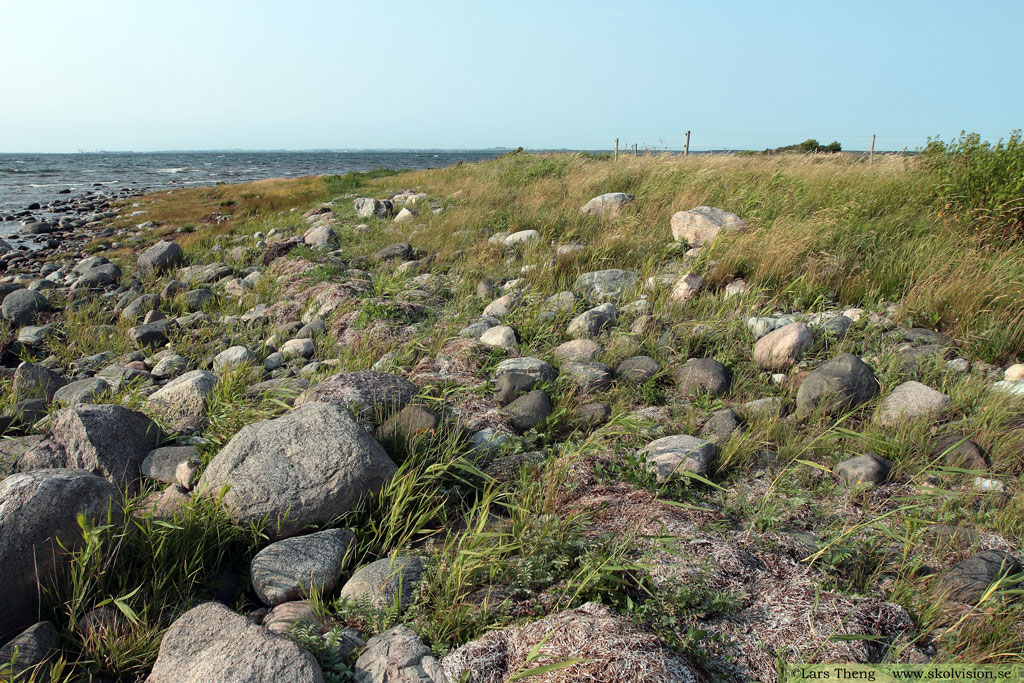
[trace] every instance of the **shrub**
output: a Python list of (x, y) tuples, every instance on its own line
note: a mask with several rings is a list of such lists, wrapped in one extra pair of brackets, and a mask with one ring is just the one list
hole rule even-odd
[(938, 173), (938, 193), (946, 214), (961, 223), (975, 223), (977, 229), (986, 231), (995, 236), (1018, 238), (1024, 235), (1024, 148), (1020, 130), (1014, 130), (1006, 141), (1000, 140), (994, 144), (982, 140), (977, 133), (966, 134), (961, 132), (960, 139), (946, 143), (937, 138), (929, 140), (923, 155), (927, 165)]

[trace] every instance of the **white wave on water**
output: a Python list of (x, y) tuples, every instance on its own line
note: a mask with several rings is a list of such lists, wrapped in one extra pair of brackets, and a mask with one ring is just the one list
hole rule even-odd
[(59, 187), (68, 187), (73, 188), (78, 186), (74, 183), (62, 183), (42, 184), (38, 184), (32, 183), (28, 185), (33, 188)]
[(167, 168), (157, 169), (157, 172), (164, 173), (170, 173), (174, 174), (183, 172), (189, 169), (185, 167), (180, 167), (176, 168)]

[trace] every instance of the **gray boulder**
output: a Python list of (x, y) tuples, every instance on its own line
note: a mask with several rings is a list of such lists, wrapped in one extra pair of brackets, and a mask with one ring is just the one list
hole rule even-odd
[[(0, 668), (16, 659), (9, 673), (14, 674), (16, 680), (28, 680), (49, 681), (49, 672), (45, 670), (46, 663), (52, 654), (60, 648), (61, 644), (60, 636), (53, 624), (48, 621), (42, 621), (31, 626), (5, 645), (0, 648)], [(35, 679), (29, 679), (33, 674), (37, 675)]]
[(848, 486), (855, 486), (863, 484), (879, 485), (886, 482), (893, 465), (891, 461), (872, 454), (865, 454), (846, 459), (838, 464), (834, 470), (834, 474), (840, 484)]
[(728, 373), (722, 364), (710, 358), (690, 358), (675, 372), (675, 379), (678, 390), (686, 397), (691, 397), (701, 393), (706, 393), (713, 397), (721, 396), (729, 390), (730, 384)]
[(356, 661), (353, 679), (354, 683), (451, 683), (433, 654), (431, 649), (424, 644), (418, 635), (405, 625), (399, 625), (372, 638), (368, 641), (364, 650)]
[(102, 378), (94, 377), (75, 381), (63, 386), (53, 394), (53, 400), (67, 406), (94, 403), (97, 399), (111, 390), (111, 385)]
[(152, 410), (171, 423), (175, 430), (194, 428), (200, 425), (205, 417), (207, 400), (212, 394), (218, 380), (214, 373), (203, 370), (194, 370), (172, 380), (150, 396), (147, 401)]
[(607, 365), (597, 362), (570, 362), (562, 365), (561, 369), (564, 375), (571, 379), (581, 394), (585, 394), (597, 391), (602, 391), (610, 387), (614, 377), (612, 369)]
[(303, 241), (306, 245), (314, 247), (327, 247), (334, 243), (336, 239), (336, 234), (333, 228), (328, 225), (317, 225), (307, 230), (303, 236)]
[(215, 372), (223, 372), (254, 361), (256, 356), (245, 346), (237, 345), (228, 348), (222, 351), (215, 356), (213, 362), (213, 368)]
[(176, 483), (177, 479), (176, 474), (177, 468), (183, 463), (192, 463), (196, 464), (200, 462), (198, 451), (195, 446), (167, 446), (151, 450), (143, 460), (141, 466), (141, 475), (166, 483)]
[(655, 377), (661, 370), (660, 364), (654, 359), (648, 356), (635, 356), (624, 360), (617, 365), (615, 369), (615, 375), (619, 380), (637, 384), (641, 384)]
[(591, 199), (581, 207), (580, 212), (586, 215), (595, 215), (612, 218), (618, 216), (626, 205), (632, 202), (636, 198), (633, 194), (618, 192), (613, 192), (600, 195)]
[(162, 437), (156, 424), (143, 414), (115, 404), (82, 404), (63, 409), (59, 412), (48, 437), (24, 454), (19, 465), (23, 471), (45, 467), (60, 467), (85, 470), (102, 477), (124, 489), (132, 492), (136, 490), (141, 474), (141, 463)]
[(567, 334), (574, 338), (587, 338), (596, 337), (601, 331), (615, 322), (617, 316), (615, 307), (610, 303), (605, 303), (582, 313), (571, 321), (567, 328)]
[(803, 417), (821, 408), (828, 414), (835, 414), (852, 408), (877, 396), (880, 390), (879, 385), (870, 367), (854, 355), (846, 353), (838, 355), (809, 373), (800, 385), (796, 399), (798, 417)]
[(499, 405), (506, 405), (512, 402), (525, 393), (531, 390), (538, 381), (538, 378), (532, 375), (515, 372), (510, 372), (501, 375), (495, 379), (495, 389), (494, 398)]
[(358, 198), (354, 200), (354, 206), (358, 216), (361, 218), (368, 218), (372, 217), (385, 218), (392, 214), (394, 209), (393, 203), (389, 200), (381, 200), (370, 198)]
[(343, 529), (329, 529), (315, 533), (283, 540), (268, 545), (252, 559), (250, 574), (253, 588), (265, 605), (274, 606), (289, 601), (299, 600), (308, 596), (312, 588), (326, 595), (335, 588), (341, 566), (347, 552), (356, 539), (351, 531)]
[(794, 322), (771, 332), (758, 340), (755, 344), (753, 350), (753, 360), (762, 368), (777, 370), (785, 370), (792, 366), (813, 344), (814, 336), (810, 326), (801, 322)]
[(107, 286), (116, 284), (121, 276), (121, 270), (119, 266), (112, 263), (108, 262), (96, 265), (88, 269), (83, 271), (76, 281), (72, 284), (71, 289), (75, 291), (94, 289), (99, 289)]
[(675, 472), (684, 471), (704, 475), (708, 472), (718, 453), (718, 447), (712, 442), (688, 435), (674, 435), (661, 438), (651, 442), (641, 450), (641, 455), (646, 459), (648, 469), (655, 474), (659, 482), (666, 482)]
[(275, 634), (217, 602), (207, 602), (193, 608), (178, 618), (164, 634), (157, 659), (146, 683), (236, 683), (262, 681), (298, 683), (323, 683), (323, 674), (313, 655), (286, 636)]
[[(1003, 577), (1015, 575), (1022, 570), (1019, 562), (1011, 555), (1003, 551), (995, 550), (987, 550), (960, 562), (941, 575), (939, 581), (940, 590), (949, 597), (963, 603), (973, 604), (978, 603), (995, 581)], [(1008, 588), (1014, 586), (1007, 583)]]
[(735, 431), (740, 427), (740, 419), (736, 412), (729, 408), (723, 408), (713, 413), (706, 423), (705, 423), (700, 432), (700, 437), (717, 442), (721, 442), (730, 438)]
[(137, 271), (144, 277), (154, 274), (168, 271), (181, 265), (184, 261), (184, 253), (178, 244), (174, 242), (161, 240), (152, 245), (140, 254), (137, 264)]
[(552, 408), (551, 401), (547, 393), (541, 390), (534, 390), (521, 396), (513, 401), (506, 407), (505, 412), (509, 416), (512, 427), (519, 433), (523, 433), (539, 425), (550, 415)]
[(396, 471), (396, 467), (382, 447), (355, 420), (348, 411), (336, 404), (314, 402), (305, 404), (278, 418), (254, 423), (243, 427), (211, 461), (199, 481), (196, 489), (216, 496), (224, 486), (228, 487), (223, 499), (235, 519), (244, 524), (268, 520), (270, 537), (279, 538), (299, 534), (307, 525), (327, 523), (350, 509), (365, 495), (378, 491)]
[(296, 406), (317, 402), (336, 404), (351, 409), (356, 406), (359, 412), (356, 416), (360, 422), (378, 422), (401, 410), (414, 398), (418, 391), (416, 385), (397, 375), (371, 370), (365, 371), (345, 372), (334, 375), (311, 387), (294, 401)]
[(131, 300), (120, 312), (120, 319), (123, 321), (133, 321), (143, 316), (149, 311), (155, 309), (160, 303), (160, 298), (158, 294), (143, 294)]
[(129, 329), (129, 337), (135, 346), (139, 348), (143, 348), (156, 345), (166, 344), (170, 334), (176, 330), (177, 325), (174, 319), (165, 319), (136, 326)]
[(639, 278), (638, 274), (634, 271), (618, 269), (603, 270), (585, 273), (579, 276), (575, 283), (575, 291), (585, 298), (593, 303), (599, 303), (621, 299), (635, 289)]
[(35, 324), (38, 314), (52, 310), (51, 306), (47, 298), (38, 292), (28, 289), (18, 289), (5, 296), (0, 306), (0, 312), (3, 318), (19, 326), (31, 325)]
[(417, 556), (396, 556), (378, 560), (356, 571), (340, 590), (339, 597), (366, 604), (376, 609), (389, 609), (396, 606), (403, 611), (411, 605), (419, 584), (423, 579), (427, 567)]
[(121, 516), (118, 491), (114, 485), (102, 478), (81, 470), (46, 469), (12, 475), (0, 481), (0, 574), (3, 578), (4, 604), (0, 612), (0, 641), (4, 641), (36, 622), (39, 607), (37, 577), (44, 582), (62, 574), (67, 568), (67, 557), (57, 540), (69, 551), (81, 546), (82, 534), (76, 518), (81, 514), (89, 519), (106, 521), (109, 510), (116, 522)]
[(53, 399), (58, 390), (67, 384), (67, 379), (41, 364), (37, 364), (26, 361), (19, 364), (14, 374), (12, 387), (15, 395), (20, 398), (44, 396), (48, 402)]
[(534, 357), (507, 358), (496, 366), (495, 373), (496, 378), (508, 373), (514, 373), (532, 376), (538, 381), (553, 381), (558, 375), (558, 371), (546, 362)]

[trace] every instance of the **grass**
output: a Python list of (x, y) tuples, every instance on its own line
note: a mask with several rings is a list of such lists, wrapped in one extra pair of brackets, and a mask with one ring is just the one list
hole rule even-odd
[[(247, 396), (280, 323), (324, 312), (327, 332), (318, 338), (316, 360), (331, 364), (316, 376), (375, 365), (421, 378), (421, 399), (447, 417), (437, 434), (383, 442), (399, 469), (383, 490), (335, 522), (356, 532), (357, 545), (340, 572), (342, 581), (359, 565), (410, 552), (429, 560), (427, 576), (410, 610), (374, 612), (324, 594), (308, 598), (335, 626), (356, 625), (369, 634), (406, 622), (440, 656), (488, 631), (594, 601), (604, 602), (694, 659), (710, 678), (729, 676), (748, 641), (729, 629), (774, 581), (813, 582), (813, 603), (793, 603), (811, 621), (831, 609), (850, 618), (860, 600), (883, 599), (908, 611), (915, 638), (889, 642), (881, 656), (895, 662), (913, 643), (942, 661), (1020, 662), (1022, 605), (1012, 584), (965, 608), (936, 594), (938, 572), (983, 547), (1022, 548), (1024, 433), (1011, 422), (1024, 414), (1018, 401), (992, 393), (985, 363), (1008, 363), (1024, 355), (1024, 323), (1018, 297), (1024, 278), (1024, 247), (949, 210), (937, 158), (781, 154), (726, 157), (606, 157), (512, 153), (490, 162), (403, 173), (387, 171), (156, 193), (136, 200), (158, 224), (130, 246), (134, 252), (160, 237), (178, 240), (191, 264), (225, 260), (239, 276), (259, 267), (264, 277), (240, 298), (220, 293), (204, 309), (209, 321), (171, 341), (192, 367), (204, 367), (215, 352), (239, 343), (254, 351), (258, 361), (223, 375), (207, 404), (208, 422), (197, 435), (204, 464), (245, 425), (283, 413), (293, 393)], [(54, 680), (141, 676), (153, 662), (161, 633), (191, 600), (213, 596), (223, 575), (234, 577), (228, 601), (243, 613), (257, 606), (246, 592), (248, 562), (267, 543), (260, 529), (236, 527), (215, 500), (196, 499), (168, 521), (134, 516), (83, 529), (84, 544), (67, 585), (52, 586), (47, 606), (65, 641)], [(470, 449), (459, 420), (502, 426), (502, 415), (488, 403), (496, 364), (511, 354), (499, 349), (462, 348), (451, 340), (490, 303), (475, 294), (481, 279), (499, 285), (522, 277), (522, 299), (503, 321), (518, 332), (519, 352), (551, 362), (569, 321), (590, 306), (577, 299), (570, 310), (543, 317), (549, 296), (572, 288), (580, 273), (607, 268), (632, 269), (645, 280), (692, 269), (705, 277), (705, 291), (685, 303), (673, 302), (666, 287), (639, 288), (647, 303), (635, 309), (620, 305), (618, 322), (601, 336), (600, 361), (612, 367), (635, 354), (654, 357), (662, 371), (642, 385), (623, 382), (584, 397), (564, 377), (543, 385), (556, 409), (539, 427), (511, 438), (501, 455), (536, 453), (514, 477), (495, 480), (484, 472), (492, 459)], [(792, 411), (795, 392), (752, 364), (748, 318), (783, 313), (817, 314), (850, 306), (867, 309), (841, 340), (818, 338), (790, 376), (845, 351), (866, 357), (881, 382), (882, 396), (842, 416), (814, 414), (804, 419), (748, 415), (706, 476), (675, 477), (659, 485), (637, 453), (659, 436), (697, 433), (714, 410), (776, 396)], [(126, 354), (129, 323), (113, 315), (111, 302), (95, 297), (57, 319), (52, 362), (69, 374), (76, 358), (103, 350)], [(714, 205), (741, 215), (751, 226), (691, 256), (671, 239), (671, 214), (698, 205)], [(938, 416), (883, 429), (875, 419), (883, 397), (910, 378), (949, 394), (951, 405)], [(302, 236), (305, 212), (341, 195), (330, 207), (339, 249), (298, 247), (266, 268), (257, 240)], [(977, 371), (960, 375), (935, 354), (909, 362), (901, 341), (871, 316), (905, 328), (919, 325), (943, 331)], [(672, 371), (691, 357), (713, 357), (727, 368), (732, 384), (726, 397), (679, 397)], [(384, 197), (409, 186), (428, 194), (411, 224), (356, 217), (349, 195)], [(868, 451), (895, 462), (891, 485), (873, 489), (840, 488), (829, 473), (840, 460)], [(936, 435), (966, 433), (991, 456), (986, 473), (951, 467), (931, 447)], [(867, 657), (843, 624), (820, 625), (820, 638), (793, 657)], [(320, 635), (300, 626), (290, 634), (318, 658), (329, 680), (351, 680), (351, 660), (337, 657)], [(396, 262), (372, 263), (371, 254), (399, 241), (432, 258), (424, 275), (400, 271)], [(637, 195), (615, 222), (578, 213), (584, 201), (611, 190)], [(97, 606), (117, 611), (121, 624), (108, 633), (82, 632), (77, 621)], [(599, 429), (578, 426), (573, 410), (594, 400), (609, 404), (612, 418)], [(323, 309), (303, 292), (357, 283), (366, 289)], [(939, 523), (975, 530), (978, 539), (954, 549), (928, 533)], [(511, 251), (487, 240), (493, 233), (539, 230), (541, 242)], [(217, 322), (260, 306), (290, 311), (283, 319)], [(146, 411), (145, 393), (136, 385), (102, 398)], [(1005, 493), (981, 493), (972, 485), (976, 475), (1004, 482)], [(722, 285), (741, 276), (747, 292), (727, 298)], [(174, 316), (187, 312), (180, 294), (159, 307)], [(173, 278), (170, 273), (142, 283), (145, 292), (158, 291)], [(0, 378), (0, 406), (14, 405), (9, 380)], [(583, 248), (557, 258), (552, 247), (572, 242)], [(744, 573), (729, 568), (732, 557), (753, 558)], [(128, 282), (133, 253), (117, 252)], [(232, 217), (215, 225), (202, 220), (219, 211)], [(667, 582), (661, 575), (679, 565), (687, 571)], [(794, 545), (794, 534), (815, 539), (808, 547)], [(96, 333), (98, 324), (111, 325), (110, 341)], [(15, 331), (0, 325), (4, 347)]]

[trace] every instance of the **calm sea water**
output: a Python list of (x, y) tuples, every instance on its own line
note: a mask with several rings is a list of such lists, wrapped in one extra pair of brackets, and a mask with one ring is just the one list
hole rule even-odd
[(235, 183), (275, 177), (291, 177), (322, 174), (335, 174), (379, 168), (418, 169), (447, 166), (460, 161), (470, 162), (491, 159), (505, 150), (482, 150), (446, 151), (269, 152), (191, 152), (40, 154), (0, 154), (0, 214), (8, 214), (25, 209), (34, 202), (46, 203), (57, 197), (60, 190), (70, 189), (73, 197), (92, 189), (111, 191), (126, 188), (151, 190), (214, 184), (221, 182)]

